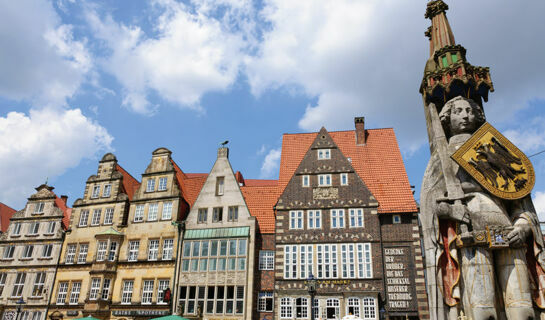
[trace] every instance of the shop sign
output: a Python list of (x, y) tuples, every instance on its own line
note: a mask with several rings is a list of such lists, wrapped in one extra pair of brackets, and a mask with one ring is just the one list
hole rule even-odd
[(140, 316), (161, 316), (168, 315), (170, 311), (162, 310), (113, 310), (112, 313), (115, 316), (129, 316), (133, 317)]

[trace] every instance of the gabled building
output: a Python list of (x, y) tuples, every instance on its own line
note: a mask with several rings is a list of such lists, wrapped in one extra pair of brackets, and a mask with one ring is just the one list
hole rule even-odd
[(185, 230), (183, 234), (181, 254), (179, 260), (180, 270), (178, 275), (179, 291), (177, 295), (176, 308), (177, 312), (185, 317), (202, 317), (202, 319), (252, 319), (254, 307), (253, 297), (256, 231), (256, 219), (251, 215), (228, 158), (229, 149), (222, 147), (218, 151), (216, 160), (185, 221)]
[[(364, 118), (355, 118), (356, 130), (329, 132), (323, 128), (318, 133), (284, 134), (278, 187), (281, 192), (276, 207), (275, 315), (276, 319), (307, 319), (313, 314), (316, 319), (338, 319), (350, 314), (365, 319), (378, 319), (382, 314), (392, 319), (416, 319), (427, 315), (426, 299), (416, 206), (393, 131), (389, 129), (364, 130)], [(311, 302), (307, 281), (311, 276), (317, 279), (316, 298)]]
[(99, 161), (97, 174), (90, 176), (87, 180), (83, 197), (78, 199), (74, 202), (68, 230), (59, 262), (58, 270), (49, 309), (49, 317), (53, 319), (70, 319), (90, 315), (100, 319), (109, 319), (112, 306), (112, 298), (116, 292), (114, 286), (117, 279), (118, 260), (121, 245), (125, 242), (124, 230), (127, 225), (131, 199), (141, 184), (120, 166), (114, 154), (108, 153)]
[[(1, 254), (0, 259), (0, 303), (3, 312), (2, 319), (37, 320), (42, 320), (46, 318), (48, 302), (52, 292), (58, 261), (63, 243), (64, 233), (67, 227), (71, 211), (66, 204), (67, 196), (58, 197), (50, 186), (43, 184), (36, 188), (36, 193), (29, 197), (24, 209), (17, 212), (10, 219), (9, 227), (0, 237)], [(19, 301), (24, 301), (25, 305), (21, 313), (17, 314), (16, 307)]]

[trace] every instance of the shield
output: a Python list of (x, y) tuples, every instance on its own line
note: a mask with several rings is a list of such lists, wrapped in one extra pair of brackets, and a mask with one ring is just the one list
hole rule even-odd
[(523, 198), (530, 193), (535, 183), (535, 174), (531, 163), (524, 153), (515, 146), (489, 123), (485, 123), (451, 156), (453, 160), (472, 176), (482, 187), (492, 194), (502, 199), (511, 200)]

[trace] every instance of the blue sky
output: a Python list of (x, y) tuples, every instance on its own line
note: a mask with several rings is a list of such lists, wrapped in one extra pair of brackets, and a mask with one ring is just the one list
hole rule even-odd
[[(418, 191), (429, 155), (421, 97), (418, 90), (429, 49), (424, 33), (430, 22), (423, 17), (427, 1), (275, 0), (255, 1), (233, 0), (78, 1), (74, 0), (0, 1), (0, 195), (0, 201), (19, 209), (36, 186), (48, 179), (58, 194), (68, 194), (71, 202), (82, 195), (86, 179), (96, 172), (97, 162), (105, 152), (114, 152), (122, 166), (138, 178), (145, 169), (155, 148), (166, 147), (173, 151), (173, 157), (185, 172), (208, 172), (213, 164), (219, 143), (229, 139), (231, 163), (248, 178), (277, 178), (282, 133), (317, 131), (323, 125), (329, 130), (353, 129), (354, 116), (366, 116), (366, 128), (394, 127), (396, 131), (411, 183)], [(542, 33), (545, 27), (541, 14), (545, 9), (544, 1), (529, 1), (517, 5), (507, 1), (486, 0), (480, 1), (459, 0), (449, 2), (448, 16), (457, 41), (468, 50), (467, 59), (474, 65), (489, 66), (496, 90), (485, 107), (488, 120), (528, 155), (545, 149), (545, 65), (541, 63), (545, 50)], [(538, 176), (533, 196), (538, 210), (545, 214), (545, 153), (531, 158)]]

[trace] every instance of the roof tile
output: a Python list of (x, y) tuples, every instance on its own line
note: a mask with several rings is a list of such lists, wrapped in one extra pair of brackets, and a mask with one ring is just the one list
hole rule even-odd
[(16, 210), (0, 202), (0, 229), (2, 232), (6, 232), (8, 228), (10, 219), (16, 211)]

